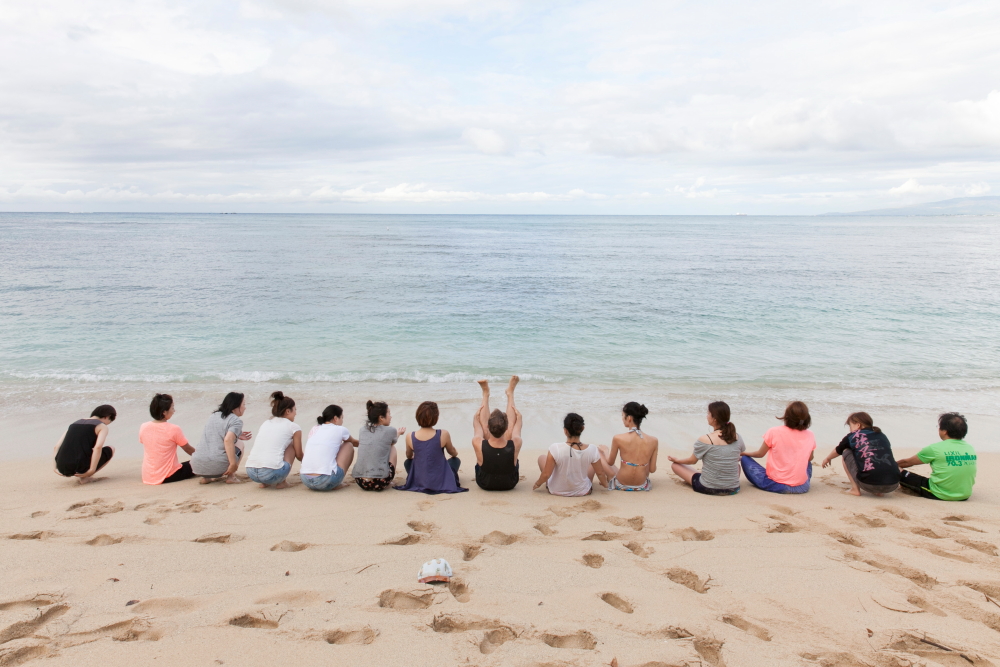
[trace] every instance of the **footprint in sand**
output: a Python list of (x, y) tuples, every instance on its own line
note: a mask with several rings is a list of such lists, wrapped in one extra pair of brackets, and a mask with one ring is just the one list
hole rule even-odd
[(263, 505), (259, 504), (253, 504), (255, 505), (250, 505), (245, 507), (244, 510), (246, 512), (250, 512), (263, 507)]
[(533, 528), (538, 531), (542, 534), (548, 536), (555, 535), (558, 531), (543, 523), (539, 522), (539, 523), (534, 524)]
[[(959, 582), (960, 584), (978, 592), (986, 596), (996, 599), (1000, 599), (1000, 581), (989, 582), (979, 581), (972, 581), (964, 580)], [(4, 609), (1, 604), (0, 609)]]
[(656, 639), (683, 639), (692, 638), (694, 635), (685, 629), (675, 626), (666, 626), (666, 627), (656, 630), (643, 633), (645, 636)]
[(700, 594), (705, 594), (710, 588), (708, 584), (712, 577), (703, 580), (694, 572), (681, 568), (672, 568), (664, 574), (673, 582), (684, 586)]
[(605, 559), (601, 554), (589, 553), (588, 554), (584, 554), (582, 559), (585, 565), (596, 569), (602, 567)]
[(513, 544), (520, 540), (519, 536), (511, 534), (507, 534), (500, 531), (492, 531), (482, 538), (482, 543), (497, 546), (505, 546)]
[(870, 667), (869, 663), (863, 661), (846, 652), (827, 652), (817, 653), (803, 652), (798, 655), (808, 661), (817, 663), (821, 667)]
[(920, 586), (926, 588), (931, 588), (938, 583), (936, 579), (917, 569), (902, 564), (886, 556), (864, 552), (848, 552), (844, 554), (846, 559), (864, 563), (873, 568), (908, 579)]
[(470, 561), (477, 557), (482, 551), (482, 547), (479, 545), (463, 545), (462, 549), (463, 553), (463, 561)]
[(134, 613), (158, 617), (163, 616), (169, 616), (187, 613), (198, 608), (201, 604), (197, 598), (179, 597), (164, 597), (162, 598), (153, 598), (142, 601), (135, 604), (130, 607), (130, 611)]
[(972, 563), (976, 561), (963, 555), (954, 553), (938, 547), (934, 546), (918, 544), (917, 547), (937, 556), (965, 563)]
[(460, 603), (466, 603), (470, 601), (471, 597), (471, 589), (462, 577), (452, 577), (448, 584), (448, 588), (453, 597)]
[(880, 506), (876, 508), (880, 511), (902, 520), (911, 520), (908, 514), (900, 509), (889, 506)]
[(193, 540), (196, 543), (209, 543), (226, 544), (240, 541), (245, 538), (242, 536), (225, 533), (209, 533)]
[(863, 514), (856, 514), (845, 518), (843, 520), (854, 525), (865, 528), (876, 528), (885, 527), (887, 524), (883, 519), (875, 517), (870, 517)]
[(388, 540), (382, 543), (384, 545), (394, 545), (403, 546), (416, 544), (420, 542), (422, 538), (417, 534), (406, 534), (400, 537)]
[(274, 629), (279, 628), (280, 616), (276, 619), (267, 617), (263, 613), (245, 613), (229, 619), (228, 624), (236, 627), (256, 629)]
[(70, 609), (69, 605), (63, 604), (50, 604), (36, 616), (28, 620), (15, 622), (0, 630), (0, 645), (5, 644), (14, 640), (33, 636), (44, 626), (51, 621), (63, 615)]
[(695, 637), (693, 641), (693, 645), (696, 651), (705, 663), (712, 667), (726, 667), (722, 654), (723, 641), (708, 637)]
[(410, 610), (425, 609), (433, 603), (434, 594), (429, 592), (418, 595), (401, 591), (389, 589), (382, 592), (379, 597), (379, 607), (397, 610)]
[(634, 542), (623, 543), (625, 547), (634, 554), (642, 558), (648, 558), (651, 554), (655, 552), (655, 549), (651, 547), (646, 547), (640, 543), (632, 541)]
[(963, 666), (984, 667), (993, 664), (972, 651), (952, 641), (929, 635), (925, 631), (918, 634), (905, 630), (893, 630), (881, 650), (897, 651), (914, 655), (926, 659), (933, 664), (959, 667)]
[[(148, 620), (143, 618), (134, 618), (105, 625), (89, 630), (77, 631), (61, 636), (58, 641), (58, 648), (67, 648), (106, 638), (121, 642), (142, 641), (159, 641), (164, 635), (163, 631), (152, 626)], [(79, 627), (75, 623), (73, 627)]]
[(617, 526), (623, 527), (627, 526), (636, 531), (641, 531), (644, 527), (644, 517), (640, 516), (636, 516), (628, 519), (617, 517), (607, 517), (605, 520)]
[(94, 518), (109, 514), (120, 512), (124, 510), (124, 504), (120, 501), (114, 502), (106, 501), (100, 498), (96, 498), (91, 500), (76, 503), (67, 508), (66, 512), (75, 512), (75, 516), (66, 517), (70, 519), (85, 519)]
[(30, 516), (32, 518), (36, 518), (47, 515), (50, 512), (46, 511), (35, 511), (37, 512), (33, 512)]
[(429, 534), (433, 532), (436, 527), (433, 523), (421, 521), (411, 521), (407, 523), (408, 527), (416, 532)]
[(4, 611), (23, 608), (32, 608), (37, 609), (54, 604), (60, 601), (62, 597), (52, 594), (37, 594), (30, 598), (10, 601), (0, 603), (0, 611)]
[(766, 529), (766, 532), (771, 533), (791, 533), (798, 532), (798, 529), (792, 524), (782, 520), (776, 516), (768, 517), (777, 520), (777, 523), (770, 526)]
[(911, 533), (925, 537), (933, 539), (942, 539), (946, 536), (937, 534), (936, 532), (929, 528), (923, 527), (914, 527), (910, 529)]
[(943, 522), (947, 525), (973, 532), (982, 533), (986, 533), (986, 531), (980, 529), (972, 526), (966, 525), (957, 521), (950, 521), (946, 520)]
[(613, 541), (621, 538), (623, 535), (616, 533), (612, 533), (605, 531), (598, 531), (582, 538), (582, 541)]
[(847, 533), (837, 532), (832, 532), (828, 534), (840, 543), (860, 548), (864, 546), (863, 542), (854, 536)]
[(955, 542), (959, 544), (973, 549), (990, 556), (998, 556), (997, 546), (993, 544), (989, 543), (961, 538), (956, 538)]
[(601, 600), (616, 609), (624, 613), (632, 614), (634, 610), (633, 606), (625, 599), (614, 593), (607, 592), (600, 595)]
[(509, 627), (504, 626), (487, 631), (479, 645), (480, 652), (485, 655), (491, 654), (506, 642), (516, 639), (517, 635), (513, 629)]
[(681, 541), (708, 541), (714, 539), (714, 535), (711, 531), (705, 530), (699, 530), (693, 527), (683, 528), (672, 532), (683, 540)]
[(120, 536), (114, 536), (105, 534), (101, 534), (85, 542), (87, 544), (93, 546), (108, 546), (118, 544), (124, 541), (126, 537)]
[(57, 535), (56, 533), (49, 531), (34, 531), (27, 533), (20, 533), (9, 535), (8, 539), (21, 541), (32, 540), (46, 540)]
[(500, 621), (462, 615), (448, 614), (438, 614), (433, 618), (431, 626), (434, 631), (438, 633), (453, 633), (470, 631), (495, 629), (501, 627), (506, 627)]
[(321, 638), (329, 644), (334, 644), (338, 645), (347, 644), (358, 644), (367, 645), (372, 644), (379, 635), (378, 631), (368, 626), (355, 629), (341, 629), (326, 631)]
[(307, 549), (313, 545), (306, 543), (302, 543), (284, 540), (270, 548), (270, 551), (295, 552), (299, 552)]
[(597, 644), (596, 638), (589, 632), (585, 630), (580, 630), (571, 634), (560, 634), (546, 633), (541, 636), (542, 641), (551, 647), (563, 649), (578, 649), (593, 650)]
[(746, 620), (740, 616), (733, 614), (728, 614), (721, 617), (722, 622), (737, 628), (763, 641), (771, 641), (772, 637), (770, 633), (766, 628)]

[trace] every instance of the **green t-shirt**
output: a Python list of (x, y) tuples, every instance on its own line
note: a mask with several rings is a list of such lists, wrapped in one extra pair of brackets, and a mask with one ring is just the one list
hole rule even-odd
[(977, 469), (977, 457), (973, 448), (966, 441), (949, 439), (927, 446), (918, 453), (917, 457), (923, 462), (931, 465), (932, 471), (929, 483), (930, 491), (943, 500), (964, 500), (971, 496)]

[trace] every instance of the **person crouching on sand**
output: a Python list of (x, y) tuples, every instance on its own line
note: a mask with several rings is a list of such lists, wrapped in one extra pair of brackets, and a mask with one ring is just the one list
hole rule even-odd
[(209, 418), (204, 428), (201, 442), (191, 458), (191, 464), (194, 474), (202, 477), (201, 484), (222, 480), (228, 483), (239, 483), (236, 473), (243, 451), (239, 441), (248, 441), (253, 436), (249, 431), (243, 431), (242, 417), (246, 409), (244, 394), (230, 391)]
[(295, 459), (302, 460), (303, 456), (301, 437), (301, 429), (294, 421), (297, 411), (294, 400), (278, 390), (271, 395), (272, 416), (261, 425), (246, 463), (246, 473), (252, 481), (258, 482), (261, 488), (272, 486), (277, 489), (288, 488), (286, 479), (290, 473), (292, 464)]
[(114, 449), (104, 444), (109, 433), (109, 426), (117, 417), (116, 409), (109, 405), (101, 405), (94, 409), (89, 419), (79, 419), (70, 425), (59, 444), (55, 449), (55, 469), (58, 474), (67, 477), (77, 477), (79, 485), (94, 481), (93, 475), (108, 464), (114, 454)]
[(177, 454), (178, 447), (191, 456), (196, 451), (189, 443), (179, 426), (167, 422), (175, 413), (174, 401), (169, 394), (156, 394), (152, 400), (149, 409), (153, 421), (142, 424), (139, 431), (139, 438), (144, 450), (142, 469), (142, 480), (145, 484), (156, 485), (185, 480), (194, 477), (190, 461), (179, 462)]
[[(634, 491), (649, 491), (651, 487), (650, 474), (656, 471), (656, 465), (658, 449), (658, 439), (651, 435), (640, 430), (641, 423), (648, 414), (648, 408), (636, 402), (629, 402), (622, 409), (622, 420), (629, 432), (614, 436), (608, 458), (609, 473), (611, 477), (608, 486), (609, 490)], [(620, 453), (623, 467), (617, 468), (614, 464)]]
[[(776, 418), (784, 421), (784, 425), (771, 428), (765, 433), (762, 445), (758, 451), (744, 453), (741, 461), (744, 474), (753, 485), (765, 491), (777, 493), (805, 493), (809, 490), (814, 452), (816, 445), (814, 434), (808, 428), (811, 423), (808, 407), (801, 400), (789, 403), (783, 416)], [(754, 460), (767, 455), (766, 469)]]
[(329, 491), (338, 487), (343, 480), (354, 458), (354, 449), (359, 441), (351, 436), (348, 429), (343, 426), (343, 409), (336, 405), (328, 405), (317, 419), (317, 425), (313, 427), (309, 434), (300, 468), (300, 478), (306, 488), (316, 491)]
[(865, 412), (857, 412), (850, 415), (845, 423), (849, 427), (850, 431), (837, 446), (822, 462), (823, 469), (831, 465), (832, 460), (838, 456), (843, 456), (843, 466), (851, 486), (850, 495), (860, 496), (862, 490), (877, 496), (892, 492), (898, 489), (900, 472), (893, 455), (889, 440), (879, 428), (874, 426), (871, 416)]
[(901, 469), (928, 463), (931, 467), (931, 477), (927, 478), (904, 469), (900, 476), (900, 485), (926, 498), (953, 501), (963, 501), (971, 496), (977, 473), (977, 456), (975, 450), (964, 439), (968, 431), (968, 425), (964, 416), (954, 412), (940, 415), (938, 422), (940, 442), (927, 446), (914, 456), (896, 461)]
[[(707, 422), (714, 432), (701, 436), (694, 444), (694, 453), (686, 459), (667, 458), (672, 462), (672, 470), (697, 492), (708, 495), (734, 495), (740, 491), (740, 463), (741, 455), (745, 450), (745, 445), (734, 424), (730, 423), (730, 408), (725, 402), (717, 401), (708, 405)], [(690, 466), (699, 460), (703, 461), (701, 472), (697, 472)]]
[[(408, 476), (404, 485), (393, 487), (397, 490), (420, 492), (428, 494), (451, 493), (459, 493), (469, 490), (460, 486), (459, 473), (461, 462), (448, 431), (434, 428), (438, 421), (439, 411), (437, 403), (427, 401), (420, 404), (416, 411), (416, 419), (421, 428), (406, 435), (406, 457), (404, 465)], [(450, 458), (446, 459), (444, 454), (446, 450)]]
[(506, 414), (496, 410), (491, 413), (489, 409), (489, 396), (490, 392), (487, 380), (478, 381), (482, 391), (482, 403), (473, 420), (474, 433), (472, 444), (477, 460), (475, 471), (476, 482), (483, 490), (504, 491), (513, 489), (519, 483), (519, 454), (522, 444), (521, 431), (523, 418), (514, 405), (514, 390), (520, 378), (516, 375), (511, 377), (506, 393), (507, 397), (507, 407)]
[(395, 445), (399, 437), (405, 433), (405, 427), (391, 428), (391, 412), (386, 402), (374, 402), (370, 400), (366, 404), (367, 414), (367, 421), (359, 433), (359, 444), (357, 450), (357, 460), (351, 473), (360, 489), (371, 491), (382, 491), (390, 485), (395, 476), (397, 457)]
[(547, 454), (538, 458), (538, 465), (541, 473), (532, 490), (538, 489), (544, 484), (550, 494), (564, 496), (584, 496), (592, 493), (594, 476), (598, 477), (602, 486), (607, 487), (608, 479), (606, 462), (607, 448), (602, 446), (583, 444), (579, 438), (585, 428), (584, 420), (579, 414), (569, 413), (564, 419), (564, 433), (567, 441), (552, 444)]

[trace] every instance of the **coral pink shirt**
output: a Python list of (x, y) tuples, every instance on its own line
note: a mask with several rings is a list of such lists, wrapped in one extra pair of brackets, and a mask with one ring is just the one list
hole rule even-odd
[(139, 431), (139, 439), (144, 449), (144, 454), (142, 466), (142, 480), (145, 484), (158, 485), (182, 467), (178, 460), (177, 448), (189, 444), (179, 426), (166, 422), (150, 422), (143, 423)]
[(769, 450), (767, 455), (766, 468), (767, 476), (775, 482), (792, 486), (802, 485), (808, 480), (807, 467), (812, 453), (816, 447), (815, 435), (809, 430), (795, 430), (783, 425), (767, 430), (763, 439)]

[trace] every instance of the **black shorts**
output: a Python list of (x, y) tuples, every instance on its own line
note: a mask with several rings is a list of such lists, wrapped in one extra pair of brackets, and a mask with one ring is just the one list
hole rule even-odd
[(734, 495), (739, 492), (740, 488), (738, 487), (731, 489), (718, 489), (706, 487), (701, 483), (701, 473), (695, 473), (692, 478), (691, 485), (694, 491), (701, 494), (719, 496)]
[(899, 485), (916, 493), (925, 498), (939, 500), (945, 500), (937, 496), (929, 489), (929, 478), (904, 470), (900, 474)]
[[(113, 449), (108, 446), (104, 446), (98, 463), (97, 470), (101, 470), (113, 457)], [(77, 470), (74, 472), (70, 472), (60, 469), (57, 471), (62, 475), (68, 477), (72, 477), (78, 474), (83, 474), (89, 471), (89, 460), (86, 465), (82, 466), (82, 469)]]
[(194, 477), (190, 461), (185, 461), (177, 471), (167, 478), (163, 480), (163, 484), (175, 482), (190, 479)]

